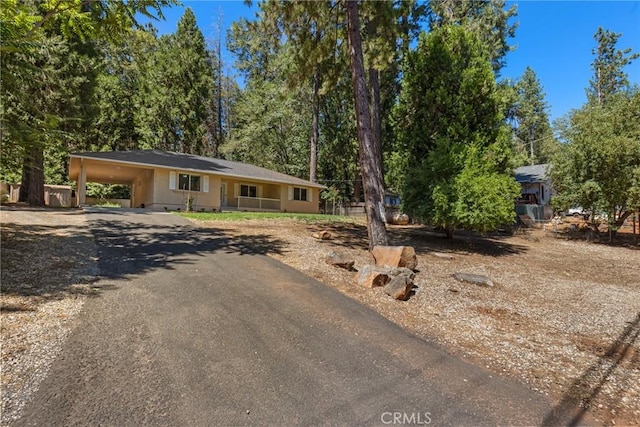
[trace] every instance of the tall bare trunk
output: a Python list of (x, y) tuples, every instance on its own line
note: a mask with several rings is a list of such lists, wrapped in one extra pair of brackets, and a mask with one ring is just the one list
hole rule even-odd
[(310, 144), (310, 182), (317, 182), (317, 158), (318, 150), (319, 128), (319, 101), (320, 79), (318, 67), (317, 64), (314, 70), (313, 83), (312, 115), (312, 130)]
[(365, 72), (362, 49), (357, 1), (346, 1), (346, 9), (348, 25), (348, 36), (351, 65), (351, 70), (356, 114), (359, 145), (359, 157), (365, 195), (365, 207), (367, 218), (367, 225), (370, 249), (377, 245), (387, 245), (387, 238), (384, 220), (384, 200), (383, 183), (380, 178), (382, 174), (381, 159), (377, 156), (372, 134), (370, 113), (365, 78)]
[(26, 149), (25, 156), (23, 160), (23, 169), (19, 200), (21, 202), (25, 202), (31, 206), (37, 206), (41, 207), (45, 205), (44, 196), (44, 156), (42, 147), (35, 145)]
[[(371, 115), (372, 137), (375, 154), (382, 166), (382, 135), (381, 112), (380, 87), (379, 79), (380, 71), (372, 67), (369, 70), (369, 78), (371, 97)], [(378, 178), (380, 182), (384, 183), (382, 168), (380, 168), (380, 177)]]

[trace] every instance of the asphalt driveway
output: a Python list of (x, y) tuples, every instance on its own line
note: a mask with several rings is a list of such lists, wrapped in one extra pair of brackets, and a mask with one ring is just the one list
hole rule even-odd
[(233, 239), (214, 229), (199, 229), (184, 218), (169, 214), (137, 211), (88, 209), (87, 214), (99, 248), (100, 280), (95, 284), (99, 294), (87, 302), (75, 328), (19, 422), (24, 425), (314, 425), (318, 424), (359, 425), (529, 425), (562, 420), (550, 413), (550, 403), (520, 384), (500, 378), (447, 354), (441, 347), (409, 334), (369, 309), (266, 255), (272, 251), (286, 251), (280, 241), (241, 236)]

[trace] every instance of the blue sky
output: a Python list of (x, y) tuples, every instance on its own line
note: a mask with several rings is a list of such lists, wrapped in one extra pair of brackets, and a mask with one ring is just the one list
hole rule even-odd
[[(617, 48), (632, 48), (632, 52), (640, 52), (640, 1), (510, 1), (508, 5), (517, 4), (518, 10), (516, 37), (509, 42), (517, 46), (516, 50), (508, 54), (506, 67), (501, 72), (502, 78), (517, 79), (529, 65), (536, 73), (545, 91), (551, 119), (561, 117), (572, 109), (581, 107), (586, 101), (585, 90), (592, 75), (590, 65), (593, 60), (592, 50), (595, 46), (594, 34), (599, 26), (621, 34)], [(223, 37), (233, 21), (243, 17), (253, 19), (257, 7), (249, 8), (241, 1), (183, 1), (183, 6), (165, 10), (166, 21), (154, 23), (161, 34), (174, 32), (185, 7), (191, 7), (196, 15), (198, 24), (205, 37), (210, 41), (217, 37), (217, 24), (220, 15), (222, 25)], [(640, 59), (625, 69), (631, 81), (640, 84)], [(230, 67), (233, 63), (234, 57), (228, 52), (223, 52), (223, 59)]]

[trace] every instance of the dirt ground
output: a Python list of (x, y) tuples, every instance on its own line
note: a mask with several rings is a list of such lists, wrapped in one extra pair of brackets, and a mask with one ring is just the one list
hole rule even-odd
[[(365, 289), (357, 287), (352, 280), (355, 273), (327, 265), (323, 259), (333, 250), (354, 257), (357, 269), (372, 262), (366, 246), (366, 228), (362, 222), (313, 225), (291, 220), (276, 221), (203, 222), (199, 225), (214, 227), (232, 235), (260, 236), (271, 243), (271, 256), (302, 271), (370, 307), (419, 336), (442, 344), (452, 352), (501, 375), (518, 378), (539, 393), (550, 396), (560, 409), (576, 405), (602, 423), (610, 425), (640, 425), (640, 247), (627, 238), (628, 244), (615, 246), (567, 239), (567, 235), (536, 229), (512, 235), (480, 236), (468, 233), (459, 235), (450, 240), (421, 226), (393, 226), (389, 228), (390, 244), (414, 246), (418, 257), (415, 293), (405, 302), (393, 300), (379, 288)], [(459, 282), (451, 276), (457, 272), (488, 275), (496, 285), (492, 289)], [(324, 241), (313, 238), (312, 234), (322, 230), (330, 231), (332, 239)], [(567, 220), (559, 229), (569, 229), (573, 220)]]
[[(627, 236), (626, 243), (612, 245), (567, 239), (572, 235), (539, 229), (518, 234), (485, 237), (463, 233), (450, 240), (419, 226), (390, 226), (390, 244), (414, 246), (419, 258), (415, 292), (406, 302), (394, 301), (380, 289), (357, 288), (352, 279), (355, 273), (327, 265), (323, 259), (333, 250), (353, 256), (357, 270), (371, 261), (366, 244), (366, 228), (361, 221), (321, 225), (289, 220), (270, 221), (202, 222), (198, 225), (247, 240), (253, 236), (273, 256), (368, 306), (417, 335), (445, 346), (449, 351), (498, 374), (520, 379), (534, 390), (553, 399), (561, 409), (578, 403), (597, 420), (608, 425), (640, 425), (640, 246)], [(21, 407), (49, 369), (84, 302), (93, 292), (91, 284), (97, 274), (95, 246), (80, 210), (13, 210), (1, 207), (2, 240), (2, 293), (0, 299), (2, 425), (9, 425), (19, 416)], [(455, 281), (452, 276), (456, 272), (489, 275), (496, 286), (488, 288)], [(321, 242), (310, 235), (321, 230), (329, 231), (333, 238)], [(573, 228), (570, 220), (557, 227), (560, 231)]]

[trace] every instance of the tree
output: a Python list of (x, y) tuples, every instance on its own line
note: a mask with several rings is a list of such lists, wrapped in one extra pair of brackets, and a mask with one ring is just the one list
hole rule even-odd
[[(138, 13), (155, 18), (153, 11), (160, 17), (160, 8), (174, 4), (175, 0), (142, 0), (134, 2), (126, 2), (106, 0), (61, 0), (53, 2), (18, 2), (14, 0), (4, 0), (0, 9), (3, 60), (0, 72), (2, 76), (2, 139), (3, 147), (11, 146), (10, 153), (20, 153), (23, 157), (21, 199), (33, 205), (44, 205), (44, 149), (54, 144), (56, 139), (51, 137), (67, 131), (60, 125), (72, 117), (61, 117), (57, 111), (34, 110), (31, 103), (35, 99), (43, 99), (51, 94), (47, 92), (51, 86), (39, 85), (38, 76), (45, 76), (50, 81), (53, 76), (42, 72), (47, 63), (42, 55), (46, 48), (57, 44), (56, 40), (73, 41), (74, 37), (88, 44), (94, 39), (116, 40), (129, 28), (138, 24), (134, 16)], [(27, 85), (30, 90), (23, 90)]]
[(594, 72), (592, 79), (590, 79), (590, 86), (587, 90), (587, 96), (590, 102), (596, 102), (600, 104), (606, 103), (609, 97), (614, 94), (627, 87), (629, 83), (627, 74), (624, 72), (624, 68), (634, 60), (638, 58), (640, 54), (636, 53), (630, 55), (631, 49), (629, 48), (622, 50), (617, 49), (616, 46), (618, 40), (622, 34), (609, 31), (599, 27), (594, 36), (598, 46), (592, 52), (596, 57), (592, 65)]
[(387, 239), (385, 226), (384, 189), (380, 150), (374, 143), (365, 78), (365, 73), (360, 32), (360, 27), (357, 1), (347, 1), (345, 6), (347, 15), (349, 48), (351, 64), (351, 73), (353, 86), (359, 146), (360, 151), (359, 155), (365, 195), (365, 209), (367, 217), (367, 225), (370, 249), (378, 245), (387, 245)]
[(433, 29), (449, 25), (461, 25), (473, 32), (477, 35), (488, 50), (491, 63), (494, 71), (498, 73), (505, 63), (506, 54), (514, 48), (508, 44), (508, 38), (514, 37), (517, 24), (510, 24), (509, 20), (517, 15), (517, 8), (516, 4), (505, 10), (506, 0), (433, 0), (429, 2), (430, 12), (430, 28)]
[(395, 113), (397, 130), (403, 157), (403, 207), (411, 216), (440, 227), (451, 238), (456, 227), (485, 232), (514, 220), (513, 202), (520, 190), (512, 176), (509, 128), (505, 125), (503, 100), (496, 84), (490, 62), (482, 43), (475, 34), (461, 26), (446, 26), (421, 35), (417, 49), (408, 56), (399, 103)]
[(549, 162), (555, 151), (557, 145), (550, 126), (547, 111), (548, 107), (541, 84), (535, 73), (531, 68), (527, 67), (524, 73), (515, 86), (517, 97), (514, 110), (514, 114), (516, 123), (515, 134), (518, 142), (525, 145), (529, 154), (528, 158), (531, 165), (538, 163), (545, 163)]
[(615, 46), (620, 35), (599, 28), (595, 35), (599, 47), (592, 52), (597, 56), (592, 64), (594, 75), (587, 90), (588, 101), (581, 109), (573, 111), (564, 121), (564, 126), (559, 129), (564, 142), (555, 159), (552, 177), (557, 193), (552, 202), (559, 210), (579, 205), (592, 211), (591, 224), (596, 225), (595, 216), (602, 212), (607, 214), (609, 228), (613, 233), (638, 206), (639, 183), (637, 178), (640, 174), (640, 87), (628, 87), (628, 77), (624, 70), (625, 66), (638, 57), (628, 49), (620, 51)]
[(637, 196), (640, 192), (638, 177), (640, 173), (640, 91), (637, 87), (628, 92), (621, 92), (608, 96), (606, 104), (602, 105), (595, 99), (570, 116), (568, 125), (561, 133), (563, 140), (567, 141), (561, 148), (555, 159), (552, 177), (557, 194), (552, 201), (556, 207), (563, 210), (571, 206), (582, 206), (593, 213), (591, 220), (595, 226), (595, 214), (602, 212), (607, 214), (610, 229), (614, 230), (623, 224), (627, 217), (638, 208)]

